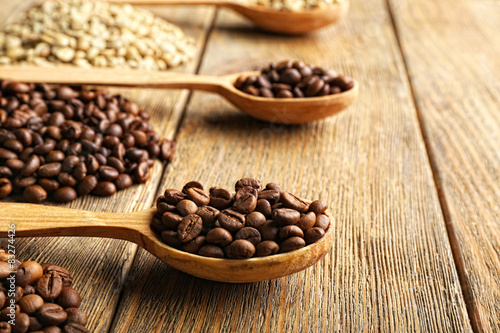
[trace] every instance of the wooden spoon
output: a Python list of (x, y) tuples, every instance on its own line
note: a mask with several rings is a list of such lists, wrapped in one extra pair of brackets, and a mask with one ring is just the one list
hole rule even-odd
[(234, 87), (234, 83), (238, 77), (243, 76), (258, 75), (259, 72), (248, 72), (222, 76), (199, 75), (168, 72), (156, 72), (140, 70), (130, 70), (105, 68), (101, 69), (87, 69), (67, 66), (49, 67), (21, 66), (9, 66), (0, 68), (0, 78), (26, 82), (48, 83), (99, 85), (129, 87), (170, 88), (199, 90), (218, 94), (222, 96), (245, 113), (261, 120), (287, 124), (295, 124), (306, 123), (333, 115), (341, 111), (353, 103), (358, 94), (358, 84), (355, 80), (354, 88), (338, 94), (319, 97), (297, 98), (270, 98), (258, 97), (242, 92)]
[[(114, 213), (94, 212), (40, 205), (16, 203), (0, 203), (0, 237), (7, 237), (10, 224), (15, 224), (15, 237), (75, 236), (82, 237), (103, 237), (126, 240), (134, 243), (142, 247), (161, 260), (179, 270), (201, 278), (224, 282), (241, 283), (263, 281), (277, 278), (300, 271), (312, 265), (325, 256), (331, 248), (333, 241), (333, 228), (331, 224), (324, 237), (318, 241), (301, 249), (286, 253), (263, 257), (243, 260), (239, 259), (222, 259), (205, 257), (178, 250), (167, 245), (160, 241), (149, 226), (156, 209), (152, 209), (130, 213)], [(331, 221), (333, 221), (328, 212)]]
[(321, 8), (307, 9), (303, 11), (283, 11), (260, 5), (245, 4), (242, 0), (241, 2), (226, 0), (108, 0), (109, 2), (126, 3), (137, 5), (214, 5), (224, 7), (232, 10), (245, 17), (261, 28), (271, 31), (284, 34), (295, 35), (308, 33), (334, 23), (347, 14), (349, 7), (349, 0), (345, 0), (336, 5), (325, 8)]

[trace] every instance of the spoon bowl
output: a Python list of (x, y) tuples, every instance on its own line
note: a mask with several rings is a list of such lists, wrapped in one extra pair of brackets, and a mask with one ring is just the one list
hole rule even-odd
[(242, 111), (258, 119), (277, 123), (292, 124), (300, 124), (322, 119), (335, 114), (343, 110), (353, 103), (358, 95), (359, 85), (354, 80), (354, 87), (347, 91), (341, 93), (319, 97), (295, 98), (271, 98), (257, 97), (238, 90), (234, 85), (235, 80), (242, 76), (258, 75), (260, 72), (247, 72), (221, 76), (198, 75), (168, 72), (155, 72), (139, 70), (109, 69), (87, 69), (64, 66), (50, 68), (30, 66), (11, 66), (0, 68), (0, 79), (11, 79), (22, 82), (48, 83), (78, 85), (98, 85), (128, 87), (184, 89), (199, 90), (218, 94), (222, 96)]
[(0, 237), (7, 237), (10, 224), (15, 224), (16, 237), (40, 237), (59, 236), (102, 237), (126, 240), (139, 245), (162, 261), (183, 272), (205, 279), (223, 282), (238, 283), (256, 282), (274, 279), (298, 272), (316, 263), (328, 253), (333, 243), (333, 220), (329, 212), (324, 212), (329, 216), (331, 223), (323, 238), (316, 242), (298, 250), (264, 257), (245, 259), (225, 259), (204, 257), (175, 249), (163, 243), (155, 234), (149, 226), (156, 211), (156, 208), (130, 213), (108, 213), (84, 211), (50, 206), (16, 203), (0, 203)]

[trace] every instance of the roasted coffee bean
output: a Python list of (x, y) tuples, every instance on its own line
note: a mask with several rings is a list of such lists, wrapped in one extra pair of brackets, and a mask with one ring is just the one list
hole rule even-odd
[(245, 225), (249, 227), (252, 227), (258, 229), (266, 222), (266, 217), (261, 213), (257, 211), (254, 211), (245, 216), (245, 221), (246, 219)]
[(0, 280), (6, 279), (10, 275), (12, 271), (11, 267), (9, 263), (5, 261), (0, 261)]
[(0, 178), (12, 177), (12, 172), (8, 167), (4, 166), (0, 166)]
[(261, 235), (259, 231), (255, 228), (251, 227), (244, 227), (236, 232), (234, 239), (236, 240), (239, 239), (244, 239), (250, 242), (255, 246), (259, 243), (261, 242)]
[(304, 236), (302, 229), (295, 225), (288, 225), (281, 228), (279, 233), (279, 237), (282, 239), (286, 239), (292, 237), (299, 237), (303, 238)]
[(86, 326), (88, 322), (88, 316), (82, 311), (76, 308), (69, 308), (65, 309), (67, 316), (66, 322), (69, 323), (74, 323), (79, 325)]
[(257, 199), (257, 204), (255, 210), (256, 211), (261, 213), (267, 218), (271, 218), (272, 210), (271, 205), (268, 200), (263, 199), (259, 199), (258, 201)]
[(115, 180), (115, 184), (116, 188), (118, 191), (128, 188), (133, 185), (133, 180), (131, 176), (127, 174), (123, 173), (118, 176), (119, 177)]
[(43, 165), (38, 168), (37, 172), (40, 177), (47, 178), (51, 178), (57, 176), (61, 171), (62, 167), (61, 163), (54, 162), (56, 163), (51, 163)]
[(166, 191), (165, 189), (164, 196), (165, 202), (171, 205), (177, 205), (178, 203), (186, 198), (186, 195), (182, 192), (178, 191), (174, 189), (167, 189)]
[(11, 333), (11, 326), (7, 321), (4, 321), (0, 322), (0, 333)]
[(2, 199), (8, 196), (12, 191), (12, 185), (8, 178), (0, 178), (0, 199)]
[(66, 157), (62, 163), (62, 169), (60, 169), (64, 172), (68, 172), (69, 173), (73, 172), (74, 167), (79, 163), (80, 163), (80, 159), (76, 156), (72, 156), (74, 155)]
[(247, 214), (253, 211), (256, 207), (257, 203), (257, 199), (254, 195), (249, 193), (246, 193), (237, 198), (233, 205), (232, 209), (238, 212), (243, 214)]
[(330, 220), (327, 215), (323, 214), (321, 214), (317, 216), (316, 221), (314, 225), (314, 227), (318, 227), (326, 231), (328, 229), (330, 222)]
[(25, 163), (23, 168), (20, 172), (21, 176), (27, 177), (30, 176), (37, 171), (40, 166), (40, 159), (38, 155), (33, 155), (29, 157)]
[(317, 227), (313, 227), (305, 231), (304, 235), (304, 239), (307, 245), (308, 244), (314, 243), (320, 239), (325, 235), (325, 231), (321, 228)]
[(197, 215), (201, 217), (204, 224), (205, 225), (212, 226), (214, 225), (218, 215), (220, 211), (212, 207), (208, 206), (203, 206), (205, 207), (200, 207), (196, 212)]
[(277, 209), (272, 210), (272, 217), (274, 221), (283, 226), (296, 224), (300, 219), (300, 213), (297, 211), (293, 209), (287, 208), (281, 208)]
[(139, 163), (134, 173), (134, 180), (138, 183), (144, 183), (151, 177), (150, 168), (147, 162), (143, 161), (144, 162)]
[(14, 324), (12, 327), (12, 332), (15, 333), (23, 333), (28, 331), (30, 324), (29, 316), (25, 313), (19, 313), (19, 314), (15, 316)]
[(16, 139), (12, 139), (8, 140), (3, 143), (3, 147), (13, 152), (18, 153), (22, 152), (24, 148), (22, 143)]
[(252, 257), (255, 253), (255, 247), (250, 241), (243, 239), (239, 239), (234, 241), (226, 247), (226, 254), (228, 258), (235, 259), (246, 259)]
[(68, 315), (67, 314), (62, 307), (57, 304), (51, 303), (44, 303), (36, 313), (36, 316), (43, 324), (51, 326), (52, 325), (59, 325), (66, 321)]
[(15, 173), (19, 173), (23, 168), (24, 166), (24, 162), (19, 159), (10, 159), (5, 163), (5, 167), (6, 166)]
[(191, 181), (187, 183), (186, 183), (182, 189), (182, 193), (187, 194), (187, 190), (190, 188), (197, 188), (203, 190), (205, 190), (204, 189), (203, 185), (199, 182), (195, 181)]
[(77, 308), (80, 306), (81, 302), (81, 298), (78, 292), (74, 289), (70, 287), (64, 287), (56, 300), (55, 300), (57, 304), (64, 308)]
[(309, 229), (313, 227), (316, 222), (316, 215), (315, 213), (311, 211), (303, 215), (295, 225), (304, 231)]
[(299, 237), (292, 237), (284, 240), (280, 245), (280, 252), (288, 252), (299, 249), (305, 246), (307, 244), (306, 243), (303, 238)]
[(187, 198), (194, 202), (196, 205), (201, 206), (209, 205), (210, 199), (209, 195), (205, 193), (203, 189), (193, 187), (187, 189), (185, 193), (186, 193)]
[(49, 264), (45, 265), (42, 263), (41, 265), (44, 269), (44, 274), (57, 273), (62, 279), (63, 283), (63, 287), (70, 287), (72, 283), (72, 279), (71, 274), (68, 270), (62, 267), (55, 265)]
[(182, 250), (191, 253), (196, 254), (204, 244), (205, 242), (205, 236), (199, 236), (189, 242), (182, 245)]
[(244, 227), (245, 225), (245, 216), (238, 212), (231, 209), (227, 209), (223, 211), (218, 215), (217, 220), (220, 224), (220, 226), (221, 226), (231, 232), (235, 232)]
[(168, 203), (163, 202), (159, 202), (158, 204), (157, 202), (157, 209), (160, 214), (162, 214), (166, 212), (172, 212), (176, 211), (176, 206), (167, 204)]
[(258, 196), (258, 199), (264, 199), (268, 201), (272, 205), (276, 204), (280, 198), (280, 191), (274, 190), (264, 190), (260, 192)]
[(177, 230), (177, 228), (181, 222), (183, 218), (183, 217), (177, 214), (169, 212), (167, 212), (162, 215), (161, 220), (163, 225), (168, 228), (173, 230)]
[(186, 216), (190, 214), (194, 214), (198, 210), (198, 206), (192, 201), (187, 199), (183, 199), (185, 200), (181, 200), (176, 206), (176, 209), (179, 211), (182, 216)]
[(24, 287), (28, 285), (33, 283), (42, 277), (43, 273), (42, 267), (37, 262), (31, 261), (26, 261), (21, 264), (18, 269), (16, 275), (16, 282), (18, 286)]
[(209, 201), (210, 206), (214, 207), (220, 210), (226, 209), (232, 205), (232, 201), (233, 197), (231, 193), (225, 189), (213, 187), (214, 188), (210, 188), (210, 203)]
[(87, 329), (82, 325), (75, 323), (67, 323), (63, 328), (63, 333), (89, 333), (89, 330)]
[(180, 223), (177, 228), (177, 236), (182, 243), (186, 243), (197, 237), (200, 233), (202, 228), (203, 223), (201, 217), (195, 214), (190, 214), (185, 216)]
[(33, 185), (26, 187), (24, 191), (23, 192), (23, 199), (25, 202), (34, 203), (42, 203), (47, 197), (47, 193), (44, 188), (38, 185)]
[(34, 286), (30, 285), (26, 285), (28, 286), (25, 286), (23, 290), (24, 290), (24, 295), (28, 295), (35, 294), (35, 290)]
[(325, 212), (328, 207), (326, 202), (321, 200), (314, 200), (309, 206), (309, 210), (310, 212), (314, 212), (317, 215), (319, 215)]
[(116, 188), (115, 184), (109, 181), (99, 181), (91, 193), (97, 196), (108, 196), (112, 195), (116, 192)]
[(32, 185), (36, 184), (37, 179), (34, 177), (15, 177), (13, 183), (14, 187), (16, 187), (19, 189), (23, 189)]
[(304, 201), (296, 196), (287, 191), (281, 193), (280, 201), (283, 205), (286, 208), (290, 208), (296, 210), (301, 213), (303, 213), (307, 212), (309, 208), (309, 204)]
[(100, 166), (98, 170), (98, 171), (100, 178), (100, 179), (110, 181), (114, 180), (118, 178), (119, 174), (117, 170), (109, 166)]
[(268, 240), (277, 241), (279, 238), (280, 225), (276, 222), (272, 221), (266, 221), (266, 223), (259, 228), (259, 230), (262, 236), (262, 240)]
[(255, 257), (259, 257), (266, 256), (275, 254), (279, 252), (279, 245), (275, 242), (270, 240), (266, 240), (256, 245)]
[(4, 160), (13, 159), (17, 158), (17, 154), (9, 150), (4, 148), (0, 148), (0, 160)]
[(184, 244), (178, 239), (177, 235), (177, 231), (171, 230), (165, 230), (161, 232), (161, 236), (162, 240), (168, 245), (177, 248), (181, 247)]
[(241, 189), (248, 186), (249, 187), (251, 187), (257, 190), (258, 192), (261, 188), (261, 182), (258, 180), (250, 178), (243, 178), (239, 180), (238, 180), (235, 185), (235, 191), (237, 192)]
[(51, 301), (58, 297), (63, 287), (63, 283), (62, 278), (57, 272), (53, 272), (51, 273), (47, 273), (42, 276), (38, 281), (36, 287), (36, 292), (46, 301)]
[(98, 183), (98, 181), (96, 177), (91, 175), (87, 175), (80, 183), (78, 186), (78, 194), (81, 196), (86, 195), (92, 192), (96, 187)]
[(6, 302), (6, 298), (5, 294), (3, 290), (0, 290), (0, 308), (1, 310), (4, 306)]
[(206, 242), (218, 245), (223, 246), (229, 245), (233, 240), (231, 233), (227, 230), (223, 228), (218, 227), (209, 231), (206, 236)]
[(209, 257), (219, 258), (223, 258), (224, 254), (223, 250), (219, 246), (211, 244), (207, 244), (207, 245), (202, 246), (198, 252), (199, 255)]
[(65, 203), (70, 202), (76, 199), (77, 195), (77, 192), (71, 187), (62, 187), (55, 191), (53, 196), (55, 201), (61, 203)]
[(30, 315), (34, 313), (40, 309), (44, 303), (44, 301), (41, 296), (34, 294), (29, 295), (23, 296), (19, 302), (20, 309), (21, 311)]
[(30, 323), (29, 330), (32, 332), (37, 332), (42, 331), (43, 333), (42, 329), (44, 328), (44, 325), (40, 323), (40, 322), (36, 317), (32, 316), (29, 317)]
[(176, 148), (176, 144), (175, 142), (170, 140), (165, 139), (161, 142), (160, 146), (160, 150), (161, 152), (159, 156), (160, 156), (166, 161), (171, 162), (175, 153)]

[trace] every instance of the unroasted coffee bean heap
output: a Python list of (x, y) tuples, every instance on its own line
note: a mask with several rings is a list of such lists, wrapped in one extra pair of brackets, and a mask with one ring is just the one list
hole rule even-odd
[(286, 60), (276, 64), (271, 62), (267, 67), (263, 68), (259, 76), (239, 77), (234, 84), (236, 88), (248, 94), (269, 98), (293, 98), (316, 97), (340, 93), (354, 88), (354, 81), (349, 77), (341, 75), (334, 71), (308, 65), (301, 61)]
[(324, 201), (318, 200), (308, 203), (289, 192), (283, 191), (279, 185), (270, 182), (263, 189), (259, 180), (244, 178), (236, 182), (235, 195), (224, 189), (212, 186), (207, 194), (199, 182), (193, 181), (186, 184), (181, 191), (169, 188), (157, 201), (157, 212), (151, 224), (152, 229), (159, 234), (164, 242), (173, 247), (195, 254), (211, 257), (237, 259), (246, 259), (252, 257), (259, 257), (297, 250), (322, 238), (329, 227), (331, 221), (325, 213), (327, 205)]
[(69, 202), (80, 196), (91, 193), (100, 196), (113, 195), (116, 191), (130, 187), (134, 183), (144, 183), (149, 179), (154, 157), (165, 160), (171, 161), (175, 148), (174, 142), (165, 139), (161, 141), (149, 122), (149, 114), (139, 109), (136, 104), (119, 95), (111, 95), (105, 90), (74, 89), (67, 86), (52, 87), (45, 84), (27, 84), (9, 81), (0, 81), (0, 199), (4, 198), (14, 191), (22, 192), (25, 201), (33, 203), (42, 203), (50, 194), (56, 202)]
[[(86, 328), (88, 317), (83, 311), (79, 310), (81, 298), (78, 292), (72, 288), (72, 277), (70, 272), (62, 267), (46, 263), (39, 264), (33, 261), (20, 262), (14, 259), (10, 259), (3, 249), (0, 249), (0, 332), (50, 332), (79, 333), (90, 332)], [(10, 278), (12, 269), (9, 259), (14, 260), (15, 282)]]

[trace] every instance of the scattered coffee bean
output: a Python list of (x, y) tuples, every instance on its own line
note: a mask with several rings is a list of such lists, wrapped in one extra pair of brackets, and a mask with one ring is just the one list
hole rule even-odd
[[(42, 264), (32, 261), (21, 262), (17, 261), (16, 266), (17, 271), (14, 280), (16, 285), (15, 292), (11, 297), (7, 298), (2, 286), (9, 286), (11, 281), (6, 279), (10, 276), (10, 257), (6, 254), (5, 250), (0, 248), (0, 333), (31, 332), (71, 332), (88, 333), (87, 325), (88, 317), (84, 312), (78, 309), (81, 303), (81, 298), (78, 292), (71, 287), (71, 273), (62, 267), (49, 264)], [(6, 271), (8, 270), (7, 274), (1, 274), (4, 266)], [(11, 313), (11, 299), (13, 304)], [(14, 314), (11, 319), (10, 313)]]
[(322, 238), (330, 227), (330, 218), (324, 213), (327, 208), (325, 201), (316, 200), (310, 204), (289, 192), (283, 191), (279, 185), (270, 182), (263, 189), (260, 181), (248, 178), (238, 180), (235, 186), (236, 194), (232, 194), (224, 188), (211, 187), (208, 195), (202, 184), (196, 181), (189, 182), (180, 190), (168, 189), (156, 200), (157, 211), (151, 223), (151, 227), (167, 245), (174, 247), (193, 254), (217, 258), (243, 259), (293, 251), (315, 242)]
[[(90, 90), (65, 86), (51, 86), (44, 84), (27, 84), (10, 81), (0, 80), (0, 200), (15, 192), (24, 192), (23, 199), (28, 202), (39, 203), (49, 198), (59, 202), (69, 202), (80, 196), (91, 194), (107, 197), (136, 183), (144, 183), (151, 177), (152, 158), (158, 157), (166, 161), (171, 161), (176, 145), (167, 139), (160, 140), (159, 135), (153, 131), (146, 112), (139, 110), (138, 106), (120, 95), (112, 95), (104, 90)], [(207, 194), (203, 200), (208, 203), (211, 199)], [(24, 87), (20, 89), (11, 87)]]
[(299, 61), (286, 60), (276, 64), (272, 63), (262, 69), (259, 76), (240, 77), (236, 81), (234, 85), (238, 89), (246, 93), (267, 98), (293, 98), (316, 97), (340, 93), (354, 88), (354, 82), (350, 77), (339, 75), (334, 71), (312, 66)]

